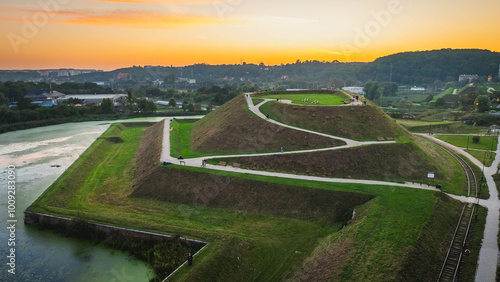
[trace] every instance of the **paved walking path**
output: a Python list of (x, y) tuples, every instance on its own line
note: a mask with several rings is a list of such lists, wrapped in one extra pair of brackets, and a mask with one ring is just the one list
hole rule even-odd
[[(486, 218), (486, 222), (482, 244), (479, 254), (478, 267), (476, 274), (476, 281), (486, 282), (490, 282), (496, 281), (496, 273), (499, 251), (497, 238), (499, 230), (500, 218), (500, 201), (498, 198), (498, 191), (492, 176), (493, 174), (497, 173), (497, 168), (500, 161), (500, 144), (497, 144), (496, 156), (491, 166), (484, 168), (484, 173), (490, 196), (490, 198), (486, 200), (482, 199), (479, 200), (479, 204), (487, 208), (488, 210)], [(433, 140), (467, 157), (476, 165), (481, 168), (483, 164), (469, 154), (462, 148), (457, 147), (426, 134), (417, 134)], [(463, 202), (476, 203), (476, 198), (452, 195), (449, 195), (452, 197)]]

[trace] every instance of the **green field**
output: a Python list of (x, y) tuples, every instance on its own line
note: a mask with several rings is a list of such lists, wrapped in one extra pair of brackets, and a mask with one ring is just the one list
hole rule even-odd
[(500, 84), (494, 84), (490, 85), (481, 85), (480, 88), (483, 92), (487, 93), (487, 91), (490, 87), (491, 88), (495, 89), (495, 91), (500, 91)]
[(496, 150), (497, 146), (498, 136), (479, 136), (480, 139), (478, 143), (473, 142), (473, 135), (435, 135), (435, 137), (441, 140), (451, 144), (458, 147), (464, 148), (468, 148), (484, 150)]
[(495, 158), (496, 154), (496, 153), (493, 152), (491, 155), (491, 152), (486, 150), (465, 150), (466, 152), (470, 154), (482, 163), (487, 167), (491, 166), (491, 165)]
[[(177, 234), (190, 238), (205, 240), (211, 242), (196, 258), (193, 267), (181, 269), (171, 280), (178, 281), (212, 281), (217, 280), (274, 281), (296, 277), (308, 272), (317, 275), (324, 273), (308, 263), (325, 257), (323, 252), (330, 249), (334, 255), (333, 268), (339, 280), (364, 281), (397, 280), (402, 265), (418, 240), (437, 203), (436, 195), (430, 191), (384, 186), (327, 183), (249, 175), (187, 167), (157, 167), (161, 172), (168, 174), (176, 168), (192, 175), (188, 180), (194, 186), (198, 176), (208, 174), (215, 182), (228, 184), (233, 179), (271, 183), (304, 189), (320, 189), (330, 191), (342, 191), (368, 194), (376, 198), (357, 208), (353, 221), (344, 228), (337, 224), (328, 224), (261, 213), (246, 212), (236, 209), (220, 208), (131, 197), (133, 190), (136, 152), (139, 146), (144, 128), (137, 128), (114, 125), (85, 152), (28, 210), (67, 217), (84, 216), (88, 221), (167, 234)], [(445, 224), (439, 224), (438, 230), (432, 230), (433, 240), (443, 240), (440, 236), (448, 231), (441, 230)], [(423, 273), (429, 270), (417, 262), (411, 262), (412, 267)], [(124, 142), (112, 142), (106, 137), (120, 137)], [(454, 223), (455, 218), (440, 218)], [(441, 257), (433, 252), (439, 262)], [(312, 280), (321, 278), (313, 275)]]
[(484, 133), (487, 129), (479, 126), (473, 127), (469, 125), (464, 124), (459, 121), (437, 122), (422, 121), (418, 120), (397, 119), (396, 121), (401, 125), (411, 132), (416, 133), (427, 133), (431, 132), (435, 134), (438, 133), (445, 133), (462, 134), (469, 133), (467, 134), (476, 133)]
[[(345, 103), (343, 102), (351, 98), (341, 92), (337, 94), (281, 94), (269, 95), (259, 96), (262, 98), (275, 99), (279, 98), (285, 100), (292, 100), (292, 104), (307, 105), (314, 105), (325, 106), (340, 105)], [(312, 101), (319, 101), (319, 104), (313, 104)], [(304, 99), (309, 99), (309, 102), (303, 102)]]
[(204, 156), (208, 156), (211, 154), (193, 152), (191, 149), (191, 130), (193, 126), (195, 121), (188, 120), (188, 121), (179, 120), (175, 120), (170, 123), (170, 125), (173, 129), (170, 134), (171, 141), (170, 143), (171, 157), (177, 157), (182, 156), (185, 158), (194, 158)]

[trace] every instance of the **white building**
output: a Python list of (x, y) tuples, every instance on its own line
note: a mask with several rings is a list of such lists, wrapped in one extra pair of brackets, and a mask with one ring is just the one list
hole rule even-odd
[(479, 78), (479, 75), (475, 74), (463, 74), (458, 76), (460, 77), (458, 78), (459, 82), (466, 80), (468, 80), (470, 82)]
[(349, 87), (344, 87), (341, 89), (347, 91), (360, 95), (365, 95), (365, 92), (363, 91), (363, 87), (353, 86)]
[(71, 98), (78, 99), (82, 100), (82, 104), (101, 104), (104, 98), (105, 99), (111, 99), (116, 107), (117, 106), (119, 105), (118, 101), (122, 96), (125, 100), (127, 96), (126, 94), (69, 94), (59, 99), (58, 98), (57, 103), (62, 103), (63, 101)]
[(416, 87), (412, 87), (411, 86), (410, 91), (423, 91), (427, 90), (423, 87), (418, 87), (414, 86)]

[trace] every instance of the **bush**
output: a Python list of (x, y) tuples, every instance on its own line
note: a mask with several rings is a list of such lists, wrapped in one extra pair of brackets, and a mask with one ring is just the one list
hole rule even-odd
[(473, 136), (472, 140), (474, 144), (476, 144), (480, 142), (480, 136)]

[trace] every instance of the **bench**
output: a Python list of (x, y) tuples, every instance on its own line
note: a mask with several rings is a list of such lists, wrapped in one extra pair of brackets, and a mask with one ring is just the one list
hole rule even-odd
[(386, 137), (386, 140), (391, 141), (395, 140), (391, 137)]
[(186, 165), (185, 162), (186, 161), (180, 160), (180, 165)]
[(384, 137), (377, 137), (377, 140), (380, 141), (384, 141)]
[(221, 162), (223, 161), (219, 162), (219, 165), (221, 166), (225, 166), (228, 164), (225, 162)]
[(240, 166), (241, 168), (241, 164), (239, 163), (233, 163), (233, 167), (239, 168)]

